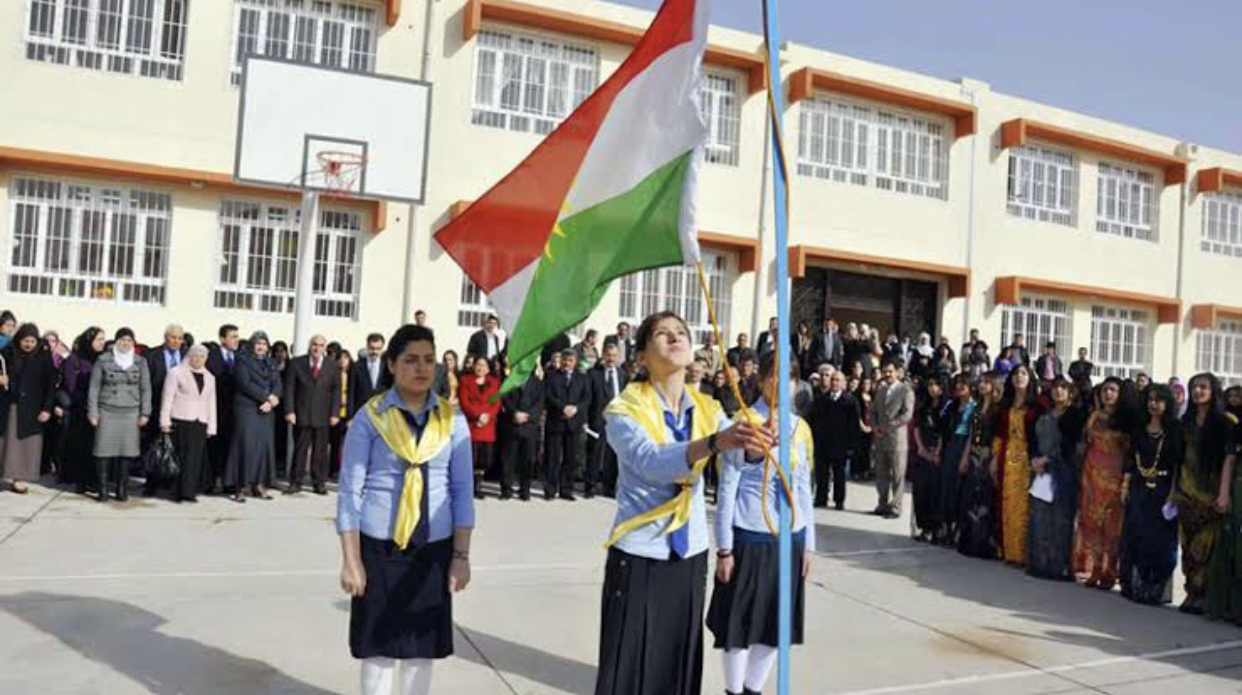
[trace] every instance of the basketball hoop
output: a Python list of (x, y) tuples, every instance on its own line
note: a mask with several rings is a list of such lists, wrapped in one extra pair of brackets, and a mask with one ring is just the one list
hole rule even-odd
[(320, 166), (320, 172), (323, 178), (325, 188), (333, 195), (344, 197), (350, 197), (357, 188), (358, 180), (365, 168), (366, 162), (366, 157), (360, 153), (339, 151), (322, 151), (315, 154)]

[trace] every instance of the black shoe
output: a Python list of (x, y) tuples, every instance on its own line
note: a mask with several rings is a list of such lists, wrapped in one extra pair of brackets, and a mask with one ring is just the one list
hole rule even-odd
[(879, 516), (884, 516), (889, 512), (889, 508), (886, 504), (880, 504), (873, 510), (872, 514)]
[(584, 493), (583, 497), (586, 499), (594, 499), (595, 495), (594, 491), (588, 488)]
[(529, 492), (524, 492), (519, 495), (520, 499), (524, 502), (528, 502), (531, 500), (531, 496)]
[(321, 485), (314, 488), (314, 493), (321, 496), (327, 495), (328, 493), (326, 486)]
[(815, 508), (819, 508), (828, 509), (828, 503), (826, 499), (824, 500), (816, 500), (813, 505)]
[(303, 491), (301, 485), (297, 484), (288, 485), (282, 493), (286, 495), (292, 495), (299, 494)]
[(882, 516), (887, 519), (898, 519), (901, 517), (901, 513), (895, 509), (890, 507), (885, 512)]
[(562, 500), (571, 501), (576, 501), (576, 497), (571, 493), (563, 493), (559, 495)]
[(844, 502), (835, 502), (834, 505), (835, 510), (840, 511), (844, 510)]

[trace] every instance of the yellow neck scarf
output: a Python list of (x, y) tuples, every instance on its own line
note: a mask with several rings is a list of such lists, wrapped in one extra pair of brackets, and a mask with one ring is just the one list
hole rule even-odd
[[(667, 502), (653, 509), (624, 521), (615, 527), (606, 547), (611, 547), (627, 534), (642, 526), (669, 517), (669, 522), (662, 533), (666, 535), (686, 525), (691, 514), (694, 486), (711, 458), (707, 457), (695, 462), (685, 477), (678, 481), (680, 491)], [(669, 437), (663, 417), (663, 407), (656, 389), (648, 382), (631, 383), (606, 409), (606, 413), (630, 417), (641, 425), (656, 444), (667, 444)], [(689, 385), (684, 391), (692, 400), (695, 410), (690, 441), (706, 438), (715, 432), (721, 406), (713, 400)]]
[(427, 396), (437, 398), (436, 408), (431, 414), (420, 438), (416, 442), (400, 408), (394, 405), (380, 414), (379, 409), (387, 391), (372, 398), (365, 406), (370, 420), (391, 451), (409, 464), (405, 472), (397, 516), (392, 533), (392, 540), (400, 549), (405, 550), (420, 520), (422, 500), (425, 493), (424, 478), (418, 470), (443, 450), (451, 441), (454, 410), (449, 402), (432, 394)]

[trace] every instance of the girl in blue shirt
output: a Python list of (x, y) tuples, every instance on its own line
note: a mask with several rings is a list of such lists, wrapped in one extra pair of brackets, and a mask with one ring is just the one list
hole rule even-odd
[[(772, 533), (779, 520), (778, 501), (785, 491), (775, 470), (765, 471), (762, 452), (757, 456), (734, 450), (724, 455), (715, 528), (718, 547), (716, 580), (706, 624), (715, 637), (714, 647), (722, 650), (727, 694), (757, 695), (762, 692), (778, 654), (779, 536)], [(795, 414), (791, 433), (791, 476), (789, 481), (795, 504), (792, 530), (792, 644), (803, 643), (805, 578), (816, 546), (812, 486), (813, 444), (809, 425)], [(775, 422), (778, 416), (770, 404), (776, 401), (779, 385), (774, 353), (763, 357), (759, 375), (764, 397), (754, 405), (756, 419)], [(789, 377), (795, 385), (800, 377), (797, 363), (792, 361), (788, 368)]]
[(771, 437), (766, 429), (730, 424), (715, 400), (685, 385), (686, 369), (694, 359), (690, 333), (683, 319), (670, 311), (649, 316), (638, 329), (635, 346), (639, 366), (646, 372), (612, 401), (605, 412), (607, 439), (618, 457), (617, 518), (610, 541), (603, 589), (599, 663), (595, 695), (698, 695), (701, 689), (703, 650), (702, 619), (706, 592), (708, 536), (702, 472), (712, 454), (746, 448), (757, 454)]
[(352, 655), (362, 661), (361, 678), (363, 695), (391, 695), (396, 680), (403, 695), (424, 695), (430, 691), (432, 660), (445, 658), (454, 653), (451, 594), (465, 589), (470, 580), (469, 550), (474, 520), (471, 442), (467, 421), (450, 402), (433, 393), (436, 353), (431, 330), (408, 324), (394, 334), (385, 353), (386, 387), (355, 415), (346, 438), (340, 476), (336, 525), (343, 551), (341, 586), (352, 598), (349, 641)]

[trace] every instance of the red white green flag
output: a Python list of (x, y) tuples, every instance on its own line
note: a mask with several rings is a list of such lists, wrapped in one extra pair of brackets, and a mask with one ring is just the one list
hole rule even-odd
[(696, 212), (697, 182), (707, 131), (700, 108), (699, 95), (709, 0), (666, 0), (648, 30), (625, 62), (515, 169), (435, 235), (436, 240), (488, 296), (509, 334), (509, 357), (514, 369), (502, 390), (521, 385), (533, 370), (542, 346), (588, 317), (615, 278), (642, 269), (699, 262)]

